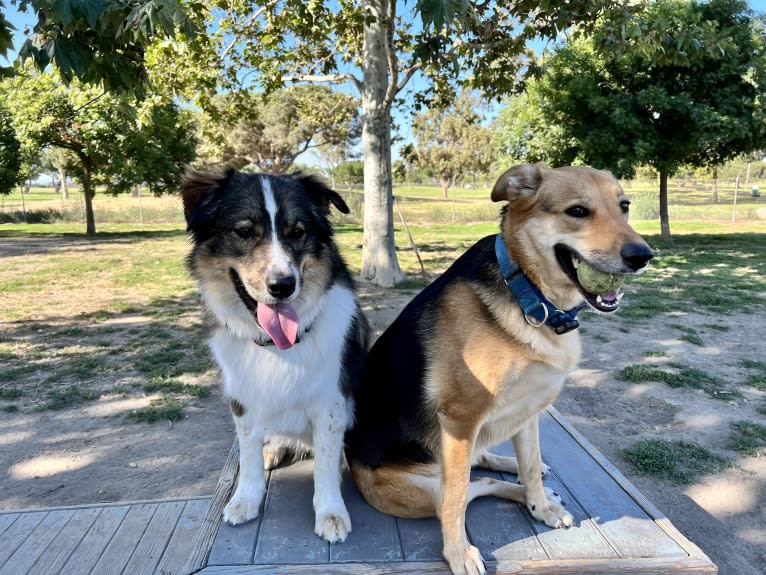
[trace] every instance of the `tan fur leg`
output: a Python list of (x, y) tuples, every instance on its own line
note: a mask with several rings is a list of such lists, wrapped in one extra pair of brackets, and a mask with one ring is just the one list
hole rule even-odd
[[(508, 456), (503, 456), (495, 454), (486, 449), (479, 452), (474, 458), (472, 466), (499, 472), (505, 472), (518, 474), (518, 463), (516, 457)], [(550, 472), (550, 467), (542, 462), (541, 469), (542, 476), (544, 477)]]
[(539, 443), (539, 432), (538, 417), (534, 417), (512, 438), (515, 451), (517, 455), (519, 468), (519, 477), (526, 489), (526, 504), (529, 511), (534, 518), (553, 528), (568, 527), (574, 524), (573, 517), (556, 501), (548, 497), (542, 482), (542, 466)]
[(475, 437), (475, 430), (469, 429), (464, 425), (449, 419), (447, 415), (440, 415), (440, 421), (442, 429), (441, 437), (442, 459), (442, 496), (439, 509), (443, 538), (443, 554), (454, 575), (482, 575), (486, 572), (481, 555), (477, 548), (469, 543), (465, 527), (465, 513), (469, 498), (469, 493), (471, 458)]

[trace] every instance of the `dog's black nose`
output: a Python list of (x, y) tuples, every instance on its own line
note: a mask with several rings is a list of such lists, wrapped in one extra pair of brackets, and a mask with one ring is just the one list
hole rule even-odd
[(267, 289), (270, 295), (274, 296), (276, 298), (287, 298), (295, 291), (296, 283), (295, 277), (291, 275), (283, 276), (269, 278), (267, 282)]
[(621, 251), (621, 256), (624, 262), (634, 271), (636, 271), (644, 267), (653, 257), (653, 251), (645, 244), (625, 244)]

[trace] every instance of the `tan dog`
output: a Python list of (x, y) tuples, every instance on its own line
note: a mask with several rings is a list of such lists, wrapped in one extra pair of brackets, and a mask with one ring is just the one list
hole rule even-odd
[[(539, 448), (538, 415), (555, 400), (568, 373), (577, 366), (581, 350), (575, 315), (587, 304), (600, 311), (611, 312), (619, 307), (621, 275), (641, 272), (653, 256), (648, 244), (627, 224), (629, 203), (616, 179), (610, 173), (587, 168), (549, 169), (542, 165), (520, 165), (501, 175), (491, 194), (492, 201), (508, 201), (501, 213), (501, 234), (481, 239), (410, 303), (370, 350), (359, 385), (355, 387), (356, 425), (347, 435), (347, 452), (357, 486), (373, 508), (402, 517), (440, 516), (446, 558), (454, 574), (486, 572), (479, 551), (469, 542), (465, 528), (466, 505), (476, 497), (493, 495), (524, 503), (533, 517), (554, 528), (572, 526), (573, 518), (541, 481), (545, 471)], [(521, 485), (488, 478), (469, 481), (471, 465), (518, 474)], [(511, 438), (518, 459), (491, 454), (487, 448)]]

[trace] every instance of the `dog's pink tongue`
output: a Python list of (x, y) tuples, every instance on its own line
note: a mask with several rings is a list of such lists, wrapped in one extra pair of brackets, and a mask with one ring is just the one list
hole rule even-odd
[(292, 347), (296, 342), (299, 324), (298, 323), (298, 317), (294, 309), (288, 304), (267, 305), (262, 303), (258, 303), (257, 310), (257, 319), (262, 328), (267, 332), (277, 347), (282, 350)]

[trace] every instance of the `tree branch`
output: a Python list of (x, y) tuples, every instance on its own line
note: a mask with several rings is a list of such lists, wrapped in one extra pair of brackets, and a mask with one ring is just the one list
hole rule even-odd
[(247, 28), (270, 7), (274, 4), (270, 2), (262, 7), (246, 19), (244, 22), (237, 26), (234, 34), (234, 38), (224, 50), (219, 57), (219, 61), (223, 62), (228, 54), (239, 40), (239, 34)]
[(396, 57), (392, 50), (396, 12), (396, 0), (388, 0), (388, 10), (386, 26), (386, 41), (385, 46), (388, 65), (390, 76), (389, 82), (384, 99), (384, 106), (389, 110), (399, 89), (397, 85), (399, 72)]
[(416, 71), (422, 68), (422, 63), (417, 63), (412, 66), (408, 68), (404, 71), (404, 76), (402, 80), (396, 88), (396, 93), (400, 92), (405, 87)]
[(332, 83), (351, 82), (361, 93), (362, 86), (362, 82), (353, 75), (351, 74), (328, 74), (322, 75), (304, 74), (306, 75), (288, 76), (284, 78), (284, 82), (303, 82), (326, 83)]

